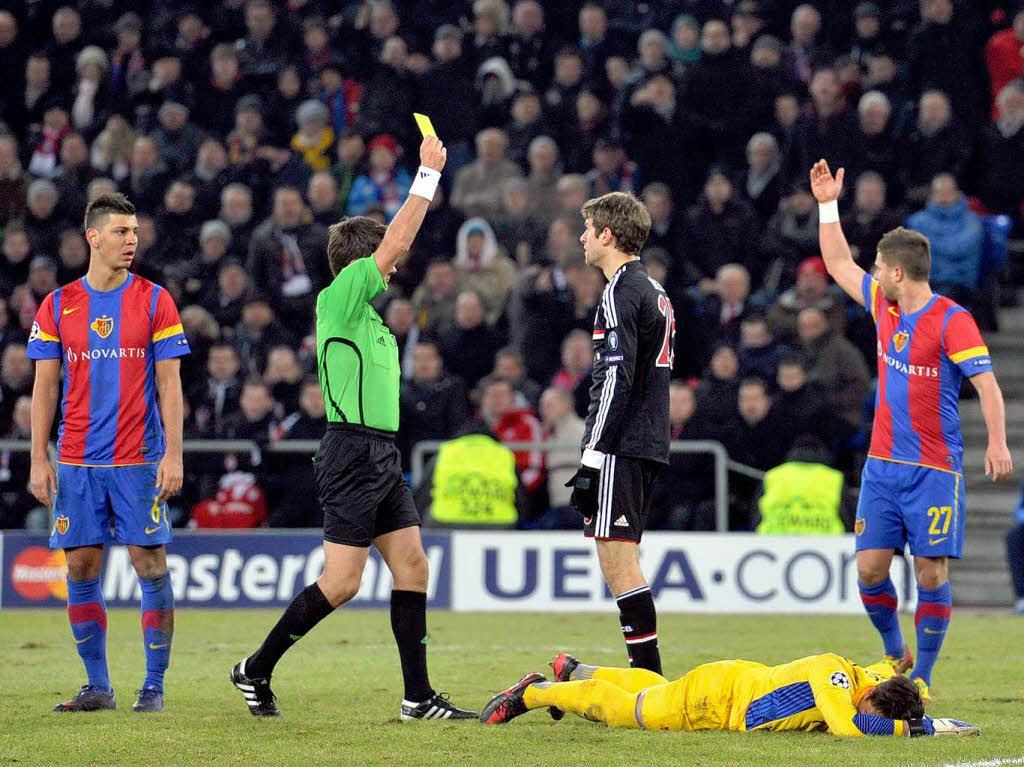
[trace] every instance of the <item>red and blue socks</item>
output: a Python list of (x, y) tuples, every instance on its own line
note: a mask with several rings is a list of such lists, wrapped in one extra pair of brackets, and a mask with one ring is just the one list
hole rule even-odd
[(931, 685), (931, 672), (938, 657), (951, 616), (952, 601), (950, 584), (948, 580), (936, 589), (925, 589), (918, 586), (918, 603), (915, 615), (915, 622), (917, 630), (917, 662), (915, 667), (910, 673), (911, 678), (921, 678), (926, 684)]
[(645, 585), (617, 595), (616, 600), (620, 613), (620, 620), (631, 667), (644, 668), (658, 674), (662, 673), (657, 631), (657, 620), (654, 599), (649, 587)]
[(872, 586), (868, 586), (858, 579), (861, 600), (873, 624), (882, 637), (886, 655), (898, 658), (903, 655), (904, 642), (899, 622), (897, 610), (898, 605), (896, 589), (888, 576), (884, 581)]
[(106, 691), (111, 689), (106, 654), (107, 615), (101, 587), (100, 577), (82, 581), (68, 580), (68, 615), (76, 648), (85, 666), (89, 685), (98, 689)]
[(174, 623), (174, 600), (169, 575), (165, 573), (154, 578), (139, 578), (142, 592), (141, 609), (141, 618), (146, 666), (146, 674), (143, 689), (151, 688), (163, 691), (164, 676), (169, 664)]

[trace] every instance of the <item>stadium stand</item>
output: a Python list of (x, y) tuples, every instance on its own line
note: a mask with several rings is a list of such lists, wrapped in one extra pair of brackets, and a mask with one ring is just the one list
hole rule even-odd
[[(902, 220), (932, 237), (937, 285), (971, 308), (984, 330), (996, 331), (997, 307), (1015, 302), (1024, 233), (1024, 10), (998, 0), (798, 4), (792, 0), (551, 1), (335, 2), (41, 1), (0, 5), (0, 230), (0, 437), (25, 440), (33, 373), (24, 346), (36, 309), (49, 290), (84, 275), (89, 254), (81, 230), (84, 205), (103, 191), (120, 190), (139, 208), (140, 242), (132, 269), (172, 291), (193, 351), (183, 366), (188, 438), (315, 439), (324, 431), (324, 411), (303, 394), (304, 380), (316, 374), (312, 324), (315, 296), (327, 281), (325, 227), (347, 214), (391, 219), (408, 190), (418, 142), (412, 111), (427, 111), (449, 149), (443, 183), (407, 263), (376, 307), (397, 337), (403, 370), (403, 451), (421, 439), (445, 439), (496, 425), (482, 413), (478, 383), (494, 373), (512, 382), (516, 417), (550, 437), (554, 416), (536, 413), (549, 386), (569, 394), (558, 399), (583, 414), (590, 358), (577, 341), (589, 334), (603, 282), (582, 260), (580, 206), (588, 197), (619, 189), (643, 196), (655, 221), (644, 257), (659, 273), (677, 310), (675, 376), (697, 395), (692, 414), (673, 421), (676, 435), (721, 440), (735, 460), (771, 470), (807, 432), (826, 442), (829, 463), (856, 483), (865, 446), (875, 353), (872, 322), (825, 279), (817, 261), (817, 210), (807, 186), (807, 169), (820, 157), (847, 168), (842, 220), (859, 261), (869, 264), (879, 235)], [(316, 525), (316, 515), (287, 496), (308, 466), (254, 454), (189, 454), (177, 523), (185, 525), (197, 504), (214, 499), (224, 476), (246, 471), (265, 496), (272, 526)], [(39, 526), (38, 506), (27, 492), (28, 455), (2, 450), (0, 527)], [(531, 459), (521, 527), (552, 526), (566, 500)], [(712, 483), (690, 481), (683, 502), (660, 516), (659, 526), (705, 530)], [(732, 529), (752, 530), (757, 482), (737, 476), (729, 513)], [(707, 469), (705, 460), (687, 457), (662, 479)], [(838, 426), (813, 415), (827, 406), (843, 415)]]

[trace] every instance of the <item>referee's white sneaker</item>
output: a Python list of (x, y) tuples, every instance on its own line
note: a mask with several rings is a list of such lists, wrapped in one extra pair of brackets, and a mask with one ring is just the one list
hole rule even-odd
[(245, 670), (246, 658), (232, 668), (230, 674), (231, 683), (242, 693), (251, 715), (259, 717), (280, 717), (281, 713), (277, 705), (276, 698), (270, 687), (270, 677), (260, 678), (246, 676)]
[(400, 720), (465, 720), (478, 718), (478, 713), (461, 709), (451, 703), (448, 693), (435, 693), (431, 698), (419, 703), (402, 699)]

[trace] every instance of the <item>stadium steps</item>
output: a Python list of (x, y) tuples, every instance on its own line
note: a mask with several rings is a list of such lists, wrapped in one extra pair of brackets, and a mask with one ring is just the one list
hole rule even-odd
[(997, 373), (1007, 404), (1007, 437), (1015, 467), (1015, 478), (994, 486), (984, 475), (984, 458), (987, 441), (987, 432), (977, 398), (962, 400), (960, 406), (965, 445), (964, 460), (967, 495), (966, 531), (963, 558), (951, 564), (955, 600), (958, 605), (1006, 607), (1012, 604), (1012, 592), (1006, 560), (1005, 535), (1011, 524), (1011, 515), (1020, 491), (1019, 481), (1024, 465), (1024, 310), (1010, 308), (1000, 313), (1000, 333), (986, 334), (986, 341), (992, 351)]

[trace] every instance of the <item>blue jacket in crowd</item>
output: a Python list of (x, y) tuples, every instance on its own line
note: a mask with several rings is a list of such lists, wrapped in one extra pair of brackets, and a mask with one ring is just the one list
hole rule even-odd
[(925, 235), (929, 239), (931, 247), (931, 282), (938, 285), (955, 285), (974, 290), (978, 284), (984, 237), (982, 222), (978, 216), (969, 209), (965, 198), (961, 197), (959, 201), (950, 206), (941, 206), (929, 202), (924, 209), (907, 218), (906, 226)]

